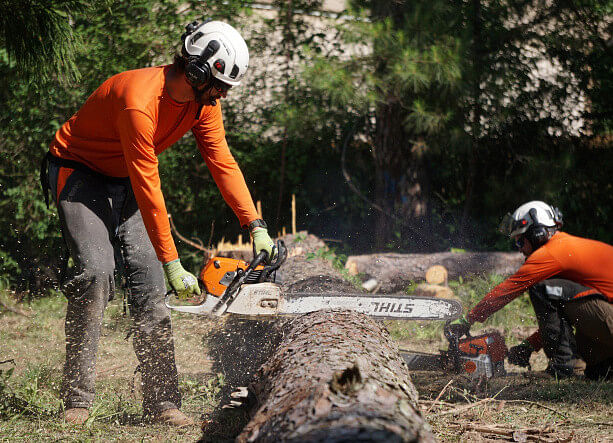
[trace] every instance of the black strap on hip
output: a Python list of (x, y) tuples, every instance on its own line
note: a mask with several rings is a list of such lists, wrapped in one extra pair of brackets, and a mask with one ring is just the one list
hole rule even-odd
[(72, 160), (64, 159), (55, 156), (48, 151), (41, 162), (40, 175), (40, 182), (47, 208), (49, 208), (49, 183), (48, 164), (51, 162), (59, 166), (81, 171), (98, 179), (109, 183), (126, 185), (130, 183), (129, 177), (114, 177), (103, 174), (92, 169), (80, 162)]

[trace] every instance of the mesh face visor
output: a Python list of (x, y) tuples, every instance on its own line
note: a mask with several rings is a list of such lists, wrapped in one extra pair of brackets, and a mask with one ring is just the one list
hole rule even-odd
[(516, 220), (513, 217), (509, 212), (503, 218), (499, 227), (499, 231), (508, 236), (513, 237), (525, 233), (532, 224), (526, 217)]
[(514, 221), (512, 216), (509, 212), (503, 218), (498, 228), (498, 231), (503, 234), (506, 235), (510, 236), (510, 235), (513, 230)]

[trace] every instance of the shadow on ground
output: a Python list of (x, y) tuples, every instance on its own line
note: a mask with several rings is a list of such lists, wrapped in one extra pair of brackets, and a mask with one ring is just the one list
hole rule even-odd
[(499, 400), (522, 400), (567, 403), (569, 398), (576, 398), (578, 402), (585, 400), (613, 403), (613, 383), (607, 382), (598, 382), (580, 378), (574, 379), (557, 380), (542, 371), (509, 372), (507, 376), (478, 381), (462, 375), (444, 373), (440, 371), (411, 371), (411, 380), (418, 391), (421, 399), (435, 399), (450, 381), (452, 389), (446, 388), (443, 400), (450, 402), (466, 403), (468, 395), (474, 398), (489, 398), (494, 397)]

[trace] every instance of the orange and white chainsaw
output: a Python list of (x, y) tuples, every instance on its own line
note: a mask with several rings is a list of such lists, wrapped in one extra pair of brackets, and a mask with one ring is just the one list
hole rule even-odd
[(287, 258), (287, 250), (283, 242), (277, 242), (278, 256), (270, 265), (264, 265), (268, 254), (263, 250), (249, 263), (242, 260), (219, 257), (214, 257), (209, 260), (201, 271), (199, 278), (203, 291), (203, 295), (182, 300), (173, 293), (167, 294), (165, 301), (167, 307), (176, 311), (202, 315), (220, 316), (224, 314), (232, 314), (249, 317), (295, 316), (323, 309), (337, 308), (354, 310), (380, 319), (427, 320), (454, 320), (462, 314), (462, 306), (458, 300), (422, 296), (331, 293), (283, 293), (280, 286), (275, 283), (276, 272)]
[(444, 334), (450, 346), (438, 354), (421, 353), (403, 350), (400, 352), (410, 370), (435, 370), (450, 371), (466, 375), (473, 378), (501, 376), (506, 374), (504, 362), (508, 352), (504, 337), (497, 332), (492, 332), (476, 336), (468, 336), (461, 338), (454, 335), (447, 324), (444, 329)]

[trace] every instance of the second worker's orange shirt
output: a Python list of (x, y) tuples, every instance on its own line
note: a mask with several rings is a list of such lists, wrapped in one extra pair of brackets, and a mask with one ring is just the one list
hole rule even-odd
[(176, 259), (178, 255), (173, 241), (158, 172), (158, 155), (182, 137), (188, 130), (192, 130), (200, 152), (224, 198), (238, 218), (241, 226), (259, 218), (243, 176), (227, 145), (219, 100), (216, 106), (201, 106), (194, 101), (179, 103), (173, 100), (165, 89), (165, 80), (170, 66), (161, 66), (123, 72), (108, 79), (92, 94), (78, 112), (57, 131), (50, 147), (50, 152), (60, 158), (77, 161), (100, 173), (113, 177), (129, 177), (140, 210), (151, 241), (159, 259), (163, 263)]
[(609, 302), (613, 304), (613, 246), (594, 240), (578, 237), (562, 232), (556, 232), (549, 241), (531, 254), (517, 272), (491, 290), (468, 314), (468, 319), (471, 323), (481, 322), (513, 300), (534, 284), (553, 277), (574, 281), (595, 290), (594, 292), (587, 291), (578, 295), (585, 295), (595, 292), (602, 294)]

